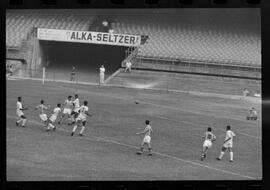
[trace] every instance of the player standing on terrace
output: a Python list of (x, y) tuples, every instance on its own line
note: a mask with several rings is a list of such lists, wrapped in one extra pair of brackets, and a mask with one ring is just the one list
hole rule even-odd
[(140, 155), (144, 152), (143, 151), (144, 145), (147, 144), (148, 146), (149, 154), (147, 155), (151, 156), (152, 155), (151, 150), (151, 146), (150, 141), (151, 143), (151, 138), (150, 136), (152, 131), (153, 133), (152, 127), (150, 125), (150, 121), (148, 120), (145, 121), (146, 126), (144, 130), (144, 131), (137, 133), (136, 133), (137, 135), (141, 134), (145, 134), (144, 138), (141, 144), (141, 147), (139, 152), (136, 153)]
[(42, 122), (44, 122), (45, 126), (47, 124), (48, 118), (46, 114), (43, 112), (48, 109), (49, 105), (47, 108), (44, 104), (44, 100), (41, 100), (40, 103), (40, 105), (36, 106), (35, 110), (36, 108), (36, 110), (39, 109), (40, 111), (40, 112), (39, 116)]
[(25, 126), (27, 120), (23, 112), (23, 110), (27, 110), (28, 108), (23, 107), (22, 103), (22, 99), (23, 98), (19, 97), (17, 99), (17, 107), (16, 111), (17, 115), (20, 119), (17, 121), (16, 120), (16, 124), (18, 127), (21, 121), (22, 123), (22, 127), (26, 127)]
[[(71, 115), (73, 103), (71, 99), (73, 97), (69, 95), (65, 101), (64, 104), (64, 108), (61, 116), (59, 122), (58, 120), (58, 124), (61, 124), (62, 119), (65, 117), (66, 114), (68, 117), (69, 122), (71, 119)], [(69, 123), (70, 125), (70, 122)]]
[(230, 162), (233, 162), (233, 150), (232, 152), (233, 144), (233, 139), (235, 136), (234, 132), (230, 130), (232, 129), (230, 128), (232, 127), (228, 126), (226, 127), (226, 131), (227, 129), (225, 139), (220, 155), (217, 159), (217, 160), (221, 160), (226, 150), (228, 149), (230, 153)]
[(80, 126), (82, 123), (82, 127), (81, 130), (79, 134), (79, 136), (82, 136), (85, 129), (86, 124), (86, 120), (87, 116), (91, 116), (92, 115), (88, 113), (89, 108), (88, 108), (87, 104), (88, 106), (88, 102), (86, 101), (84, 101), (83, 107), (82, 105), (79, 109), (79, 114), (77, 118), (76, 119), (76, 123), (73, 128), (71, 135), (72, 136), (73, 136), (79, 124)]
[(207, 130), (202, 138), (204, 139), (203, 148), (201, 157), (201, 161), (203, 161), (206, 156), (207, 151), (210, 147), (211, 149), (212, 143), (212, 142), (216, 140), (216, 136), (211, 132), (212, 130), (212, 128), (210, 127), (208, 127)]

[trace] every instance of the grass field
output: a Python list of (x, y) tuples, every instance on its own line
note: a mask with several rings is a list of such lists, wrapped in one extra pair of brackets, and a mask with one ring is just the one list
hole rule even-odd
[[(258, 109), (259, 116), (261, 113), (261, 106), (253, 102), (242, 100), (236, 100), (213, 97), (204, 97), (179, 93), (170, 93), (124, 88), (92, 86), (81, 85), (76, 87), (72, 84), (49, 82), (42, 85), (40, 81), (22, 80), (7, 80), (6, 116), (7, 120), (7, 181), (30, 181), (108, 180), (239, 180), (262, 179), (261, 126), (261, 118), (257, 121), (249, 121), (245, 119), (248, 109), (252, 106)], [(58, 125), (56, 132), (46, 132), (39, 120), (38, 114), (34, 109), (41, 99), (52, 106), (59, 102), (63, 102), (69, 94), (73, 95), (79, 93), (81, 102), (88, 99), (90, 112), (94, 116), (88, 119), (84, 137), (70, 136), (72, 126)], [(146, 153), (140, 156), (136, 154), (143, 137), (134, 134), (144, 128), (145, 119), (150, 119), (154, 132), (152, 138), (153, 156), (149, 157)], [(225, 133), (225, 128), (228, 123), (236, 134), (234, 145), (234, 162), (229, 164), (229, 156), (227, 152), (221, 162), (214, 159), (219, 155)], [(205, 131), (207, 126), (213, 126), (213, 131), (216, 135), (217, 139), (203, 162), (199, 160), (202, 146), (202, 141), (201, 137)], [(26, 128), (15, 126), (16, 114), (16, 104), (17, 96), (22, 96), (24, 105), (30, 109), (24, 112), (29, 121)], [(139, 104), (133, 102), (138, 100)]]

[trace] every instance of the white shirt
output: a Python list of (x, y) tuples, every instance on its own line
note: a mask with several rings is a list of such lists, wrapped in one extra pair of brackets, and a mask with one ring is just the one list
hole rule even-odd
[(65, 108), (70, 109), (72, 108), (73, 104), (72, 100), (67, 100), (69, 99), (65, 100)]
[(217, 138), (216, 137), (212, 132), (207, 131), (206, 133), (205, 131), (205, 137), (204, 135), (205, 140), (209, 140), (212, 141)]
[(75, 109), (81, 108), (80, 107), (79, 99), (77, 98), (73, 101), (74, 105)]
[(86, 113), (89, 109), (88, 106), (83, 106), (85, 105), (81, 106), (79, 110), (80, 110), (80, 117), (84, 118), (84, 120), (87, 116)]
[(152, 127), (149, 125), (147, 125), (144, 130), (145, 136), (150, 136), (151, 132), (153, 132)]
[(226, 131), (225, 141), (230, 138), (231, 139), (226, 142), (233, 142), (233, 137), (235, 136), (234, 132), (230, 131), (232, 130), (227, 130), (229, 131)]
[(40, 114), (44, 114), (44, 110), (46, 110), (48, 108), (42, 104), (39, 105), (35, 108), (38, 108), (40, 110)]
[(105, 72), (105, 68), (104, 67), (100, 67), (100, 74), (104, 74)]
[(54, 108), (52, 116), (53, 116), (57, 117), (60, 112), (61, 112), (61, 108), (57, 107), (55, 108)]
[(21, 111), (22, 107), (22, 103), (18, 101), (17, 102), (17, 112), (21, 112), (22, 110)]

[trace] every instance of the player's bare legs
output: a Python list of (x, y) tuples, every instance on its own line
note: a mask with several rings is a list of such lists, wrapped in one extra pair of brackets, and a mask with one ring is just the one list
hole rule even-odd
[(145, 143), (144, 140), (141, 144), (141, 146), (139, 152), (136, 153), (140, 155), (144, 152), (143, 151)]
[(151, 150), (151, 146), (150, 141), (148, 144), (147, 142), (149, 152), (148, 155), (151, 156), (152, 154)]
[(56, 128), (52, 123), (51, 121), (48, 121), (48, 123), (46, 131), (50, 131), (51, 127), (52, 128), (54, 132), (56, 130)]
[(217, 160), (221, 160), (224, 155), (226, 150), (228, 149), (223, 146), (219, 157), (218, 156)]
[(82, 121), (82, 126), (81, 130), (79, 134), (79, 136), (83, 136), (83, 131), (84, 133), (86, 121)]
[(71, 136), (73, 136), (78, 126), (79, 124), (80, 126), (80, 121), (76, 121), (75, 125), (74, 126), (72, 131)]
[(228, 149), (230, 156), (230, 160), (228, 161), (233, 162), (233, 152), (231, 147), (228, 147)]
[(26, 122), (27, 120), (25, 116), (23, 115), (22, 115), (19, 120), (16, 121), (16, 125), (19, 126), (19, 125), (22, 121), (22, 127), (25, 127), (26, 126)]
[(203, 160), (206, 156), (206, 155), (208, 148), (209, 147), (203, 147), (203, 148), (202, 152), (201, 157), (202, 162)]

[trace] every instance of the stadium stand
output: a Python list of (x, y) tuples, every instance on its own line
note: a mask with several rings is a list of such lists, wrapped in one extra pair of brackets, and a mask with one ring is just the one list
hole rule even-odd
[(207, 10), (199, 9), (193, 14), (187, 10), (174, 10), (169, 12), (165, 10), (154, 10), (146, 13), (141, 10), (132, 11), (128, 10), (125, 14), (117, 15), (112, 26), (116, 33), (126, 33), (148, 35), (149, 37), (148, 43), (140, 47), (138, 56), (168, 59), (177, 59), (189, 61), (200, 62), (221, 63), (239, 65), (247, 65), (260, 66), (261, 62), (261, 51), (260, 26), (256, 19), (256, 13), (250, 16), (250, 11), (246, 10), (237, 11), (222, 9), (224, 10), (211, 10), (211, 15)]
[(56, 10), (45, 9), (47, 10), (8, 10), (6, 13), (6, 47), (20, 48), (22, 44), (23, 40), (27, 40), (27, 35), (32, 31), (34, 27), (48, 28), (55, 29), (77, 30), (81, 30), (83, 31), (88, 30), (94, 18), (96, 12), (91, 10), (92, 11), (81, 10), (79, 11), (74, 9), (70, 10), (60, 10), (54, 11)]

